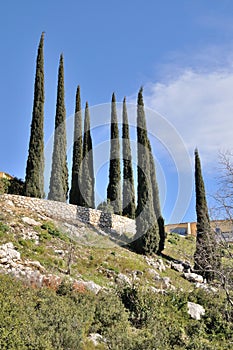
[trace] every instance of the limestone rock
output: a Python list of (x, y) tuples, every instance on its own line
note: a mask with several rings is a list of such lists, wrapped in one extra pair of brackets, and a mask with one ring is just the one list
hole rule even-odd
[(20, 260), (20, 253), (15, 249), (13, 244), (11, 241), (0, 246), (0, 257), (3, 258), (7, 258), (9, 260), (16, 260), (14, 261)]
[(151, 257), (145, 256), (145, 261), (146, 259), (147, 264), (155, 268), (156, 269), (157, 269), (161, 272), (166, 270), (166, 268), (164, 264), (162, 259), (156, 259), (156, 260)]
[(29, 265), (30, 266), (36, 267), (37, 269), (41, 271), (45, 271), (45, 268), (41, 265), (39, 261), (32, 261), (28, 260), (24, 262), (26, 263), (25, 264)]
[(151, 277), (155, 280), (160, 280), (160, 276), (159, 273), (154, 269), (150, 268), (146, 270), (147, 272), (150, 276)]
[(35, 226), (39, 226), (41, 225), (40, 222), (34, 220), (34, 219), (27, 217), (22, 217), (22, 221), (27, 224), (30, 225)]
[(117, 276), (116, 281), (116, 283), (122, 285), (127, 285), (125, 284), (131, 285), (131, 281), (129, 277), (121, 273), (120, 272)]
[(168, 289), (170, 286), (170, 278), (168, 277), (163, 277), (162, 280), (163, 283), (165, 288)]
[(188, 302), (187, 307), (188, 305), (188, 315), (189, 313), (191, 317), (196, 320), (200, 320), (201, 318), (205, 313), (205, 309), (199, 304), (194, 303), (192, 302)]
[(94, 346), (98, 346), (100, 342), (103, 342), (104, 340), (104, 338), (98, 333), (91, 333), (88, 338), (93, 342)]
[(204, 282), (204, 280), (202, 276), (195, 273), (191, 273), (191, 272), (189, 273), (185, 273), (184, 272), (183, 277), (186, 279), (191, 282), (195, 282), (202, 283)]
[(5, 203), (6, 207), (7, 206), (15, 207), (14, 203), (10, 200), (6, 200)]
[(163, 289), (156, 288), (152, 286), (150, 286), (150, 290), (154, 293), (165, 294), (165, 290)]
[(217, 293), (218, 291), (218, 289), (214, 287), (207, 284), (197, 282), (195, 285), (198, 289), (199, 288), (203, 289), (208, 292), (210, 292)]
[(97, 295), (102, 288), (102, 287), (95, 283), (96, 282), (90, 281), (82, 281), (82, 283), (86, 288), (87, 289)]
[(176, 263), (172, 262), (171, 264), (171, 268), (175, 270), (176, 271), (180, 272), (181, 274), (184, 270), (184, 268), (183, 264), (179, 263)]

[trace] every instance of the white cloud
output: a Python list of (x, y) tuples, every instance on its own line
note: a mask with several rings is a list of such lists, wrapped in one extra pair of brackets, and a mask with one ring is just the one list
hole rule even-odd
[(157, 111), (165, 117), (173, 124), (182, 137), (191, 156), (195, 147), (198, 147), (203, 161), (206, 165), (216, 160), (219, 149), (233, 149), (233, 134), (232, 130), (233, 124), (233, 69), (220, 70), (211, 72), (203, 72), (199, 73), (185, 68), (179, 75), (165, 83), (150, 83), (145, 86), (144, 97), (147, 106)]

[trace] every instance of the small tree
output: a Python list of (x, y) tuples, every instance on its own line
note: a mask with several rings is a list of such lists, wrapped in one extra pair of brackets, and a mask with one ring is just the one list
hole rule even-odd
[(164, 220), (161, 213), (160, 201), (159, 194), (159, 190), (157, 181), (155, 164), (150, 141), (148, 138), (148, 145), (150, 161), (150, 175), (152, 190), (153, 204), (154, 210), (158, 225), (159, 229), (159, 234), (160, 238), (159, 245), (158, 253), (160, 253), (163, 251), (165, 244), (165, 239), (166, 237), (164, 224)]
[(77, 87), (76, 98), (75, 114), (74, 125), (74, 132), (73, 151), (72, 174), (71, 184), (70, 197), (70, 201), (69, 199), (70, 204), (82, 205), (82, 200), (80, 192), (81, 178), (81, 174), (82, 152), (82, 122), (81, 103), (80, 90), (80, 86)]
[(54, 144), (52, 160), (52, 167), (50, 181), (50, 187), (48, 197), (48, 199), (57, 201), (66, 202), (67, 198), (68, 190), (68, 172), (66, 150), (67, 145), (66, 142), (66, 117), (65, 102), (64, 79), (64, 70), (63, 55), (61, 55), (60, 60), (58, 74), (57, 98), (56, 111), (55, 121)]
[(150, 174), (150, 158), (148, 144), (148, 140), (146, 122), (143, 98), (143, 90), (141, 88), (138, 94), (137, 119), (137, 143), (138, 147), (137, 152), (138, 184), (137, 191), (137, 199), (138, 201), (136, 219), (136, 233), (134, 240), (131, 244), (132, 249), (136, 252), (142, 254), (150, 254), (157, 253), (159, 248), (159, 229), (155, 215), (153, 205), (153, 198)]
[(194, 269), (197, 271), (205, 278), (209, 281), (213, 280), (220, 265), (220, 258), (218, 253), (216, 241), (215, 234), (211, 228), (206, 199), (204, 181), (203, 181), (200, 158), (199, 157), (198, 151), (196, 148), (195, 153), (195, 179), (196, 201), (197, 225), (196, 249), (194, 256), (194, 263), (195, 261)]
[(44, 33), (42, 33), (39, 44), (37, 56), (36, 71), (34, 90), (34, 99), (32, 117), (30, 140), (26, 170), (25, 183), (25, 187), (24, 192), (26, 196), (31, 197), (44, 198), (44, 130), (43, 132), (44, 124), (44, 57), (43, 49), (44, 43)]
[(107, 190), (107, 198), (110, 202), (113, 208), (115, 214), (121, 215), (122, 211), (121, 194), (121, 186), (120, 181), (121, 181), (120, 158), (120, 148), (119, 135), (117, 115), (115, 94), (113, 93), (112, 97), (111, 112), (111, 136), (110, 155), (109, 178), (109, 182)]
[(84, 127), (83, 150), (82, 173), (82, 177), (81, 181), (82, 185), (81, 189), (82, 201), (82, 206), (90, 208), (95, 208), (94, 185), (95, 187), (94, 170), (93, 157), (92, 140), (90, 130), (90, 117), (88, 104), (86, 101), (85, 114)]
[(133, 176), (132, 157), (131, 153), (130, 140), (128, 120), (126, 101), (126, 98), (124, 98), (123, 105), (123, 115), (122, 138), (122, 142), (123, 164), (123, 215), (133, 219), (135, 218), (135, 200), (134, 181)]

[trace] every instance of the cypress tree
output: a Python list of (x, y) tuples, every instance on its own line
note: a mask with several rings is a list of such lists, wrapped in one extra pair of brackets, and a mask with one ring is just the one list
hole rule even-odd
[(211, 229), (206, 198), (205, 192), (205, 188), (203, 179), (202, 175), (201, 164), (198, 152), (197, 148), (195, 151), (195, 180), (196, 202), (197, 227), (196, 250), (194, 256), (194, 263), (195, 261), (194, 269), (210, 282), (214, 278), (215, 272), (219, 269), (220, 265), (220, 258), (218, 253), (217, 248), (214, 231)]
[(135, 218), (135, 202), (134, 181), (133, 176), (132, 157), (131, 153), (130, 140), (128, 120), (126, 101), (126, 98), (124, 98), (123, 103), (123, 115), (122, 138), (122, 142), (123, 164), (123, 215), (133, 219)]
[(148, 140), (144, 107), (142, 88), (141, 88), (138, 94), (137, 117), (137, 143), (138, 147), (137, 152), (138, 185), (137, 190), (137, 195), (138, 201), (136, 219), (136, 231), (135, 240), (131, 244), (132, 249), (136, 252), (142, 254), (150, 254), (157, 253), (159, 246), (159, 230), (153, 207), (153, 198), (150, 174), (150, 158), (148, 144)]
[(117, 115), (116, 104), (115, 94), (113, 93), (112, 97), (111, 110), (111, 136), (110, 155), (109, 178), (109, 182), (107, 190), (107, 198), (112, 206), (115, 214), (121, 215), (122, 210), (121, 195), (121, 186), (120, 181), (121, 181), (120, 158), (120, 148), (119, 135)]
[(58, 74), (57, 96), (56, 111), (55, 122), (54, 143), (52, 161), (52, 167), (50, 181), (50, 188), (48, 198), (49, 199), (57, 201), (66, 202), (67, 198), (68, 188), (68, 174), (67, 161), (66, 150), (67, 146), (66, 135), (66, 114), (65, 103), (64, 80), (64, 68), (63, 55), (61, 55), (60, 58)]
[(88, 103), (86, 102), (85, 112), (84, 127), (83, 150), (82, 173), (82, 177), (81, 182), (82, 186), (81, 188), (82, 202), (82, 206), (90, 208), (95, 208), (94, 187), (95, 184), (94, 173), (93, 157), (92, 140), (90, 130), (90, 117)]
[(42, 33), (39, 44), (37, 56), (36, 71), (34, 89), (34, 99), (32, 116), (31, 129), (30, 139), (27, 163), (26, 170), (25, 183), (25, 187), (24, 192), (26, 196), (32, 197), (43, 198), (44, 196), (44, 130), (43, 132), (44, 124), (44, 57), (43, 49), (44, 43), (44, 33)]
[(73, 150), (72, 173), (71, 187), (70, 194), (70, 198), (69, 200), (70, 204), (82, 205), (82, 200), (80, 192), (81, 178), (81, 169), (80, 169), (82, 161), (82, 122), (81, 103), (80, 90), (80, 86), (77, 87), (76, 96), (75, 116), (74, 121), (74, 133)]
[(166, 237), (164, 224), (164, 220), (161, 213), (160, 203), (159, 194), (159, 190), (157, 181), (155, 164), (151, 146), (149, 138), (148, 139), (148, 145), (150, 161), (150, 175), (152, 190), (153, 204), (154, 210), (158, 225), (159, 229), (159, 234), (160, 238), (159, 245), (158, 253), (162, 252), (165, 246), (165, 237)]

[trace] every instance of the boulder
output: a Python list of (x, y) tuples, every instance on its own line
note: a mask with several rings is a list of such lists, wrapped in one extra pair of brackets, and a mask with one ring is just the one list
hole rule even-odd
[(99, 343), (104, 341), (104, 338), (98, 333), (91, 333), (88, 338), (92, 341), (95, 347), (99, 345)]
[(31, 218), (27, 217), (22, 217), (22, 221), (27, 224), (30, 225), (35, 226), (39, 226), (41, 225), (40, 222), (38, 222)]
[(82, 281), (82, 283), (86, 289), (87, 289), (92, 292), (96, 295), (97, 295), (102, 288), (102, 287), (92, 281)]
[(203, 289), (208, 292), (210, 292), (217, 293), (218, 291), (218, 289), (214, 287), (207, 284), (202, 283), (198, 283), (198, 282), (194, 285), (198, 288), (199, 288)]
[(182, 263), (176, 263), (172, 262), (171, 264), (171, 268), (175, 270), (176, 271), (180, 272), (181, 274), (184, 270), (184, 267)]
[(4, 258), (8, 259), (8, 261), (14, 260), (16, 261), (20, 260), (20, 253), (15, 249), (13, 244), (11, 241), (0, 246), (0, 258)]
[(204, 282), (204, 280), (202, 276), (195, 273), (191, 273), (191, 272), (189, 273), (185, 273), (184, 272), (183, 277), (186, 279), (191, 282), (195, 282), (202, 283)]
[(169, 288), (171, 284), (170, 283), (170, 278), (168, 277), (163, 277), (161, 280), (163, 283), (164, 288), (168, 289)]
[(116, 283), (122, 285), (127, 285), (125, 284), (131, 285), (131, 281), (129, 277), (121, 273), (119, 273), (116, 278)]
[(155, 268), (156, 269), (157, 269), (161, 272), (166, 270), (166, 268), (164, 264), (162, 259), (156, 259), (156, 260), (151, 257), (145, 256), (145, 261), (146, 259), (147, 264)]
[(154, 288), (156, 287), (150, 286), (150, 290), (154, 293), (165, 294), (166, 293), (164, 289)]
[(194, 303), (192, 302), (188, 302), (187, 307), (188, 305), (188, 315), (189, 313), (191, 317), (196, 320), (200, 320), (201, 318), (205, 313), (205, 309), (199, 304)]

